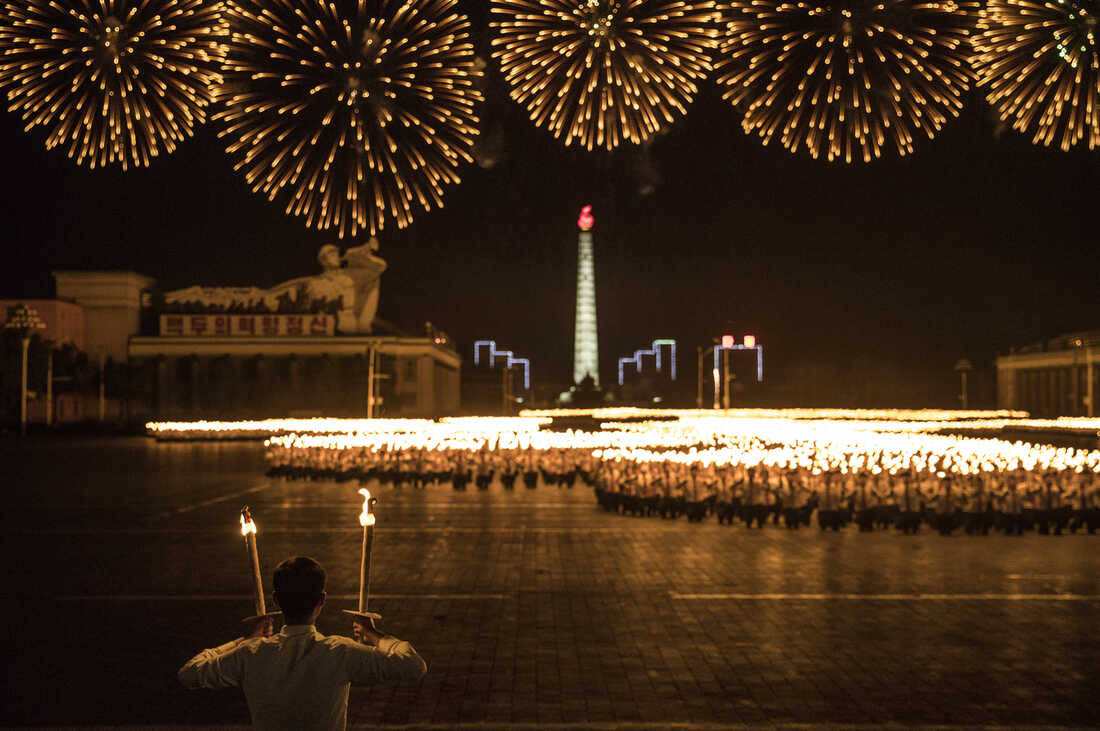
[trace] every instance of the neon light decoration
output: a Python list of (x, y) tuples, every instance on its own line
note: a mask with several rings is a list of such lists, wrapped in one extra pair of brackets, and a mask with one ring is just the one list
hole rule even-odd
[(753, 336), (746, 336), (746, 344), (742, 345), (735, 344), (729, 347), (724, 347), (721, 345), (715, 345), (713, 349), (713, 367), (716, 373), (718, 373), (720, 353), (721, 350), (755, 350), (757, 357), (757, 382), (763, 382), (763, 345), (747, 345), (750, 337), (755, 344), (755, 339)]
[(660, 373), (662, 369), (661, 346), (667, 345), (670, 349), (670, 365), (669, 372), (671, 380), (676, 380), (676, 341), (672, 339), (659, 339), (653, 341), (649, 349), (636, 350), (633, 357), (620, 358), (618, 362), (618, 382), (621, 387), (624, 382), (624, 365), (629, 364), (634, 365), (640, 374), (642, 367), (642, 358), (648, 355), (656, 356), (656, 370)]
[(474, 345), (474, 360), (475, 366), (480, 364), (480, 350), (483, 346), (488, 348), (488, 368), (495, 368), (496, 358), (501, 357), (505, 358), (505, 368), (509, 369), (514, 365), (522, 365), (524, 369), (524, 390), (530, 390), (530, 362), (528, 358), (516, 358), (512, 351), (503, 351), (497, 350), (495, 341), (489, 340), (477, 340)]

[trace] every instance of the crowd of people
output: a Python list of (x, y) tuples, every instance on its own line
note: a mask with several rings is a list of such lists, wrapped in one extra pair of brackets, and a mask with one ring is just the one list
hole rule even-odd
[(558, 450), (553, 453), (548, 451), (512, 449), (448, 450), (444, 451), (423, 449), (381, 450), (358, 448), (337, 450), (312, 447), (268, 447), (269, 475), (305, 479), (357, 480), (364, 483), (374, 480), (397, 488), (406, 487), (423, 488), (429, 485), (450, 484), (455, 491), (466, 490), (472, 482), (480, 490), (487, 490), (496, 479), (504, 489), (516, 489), (517, 483), (534, 490), (540, 484), (572, 488), (580, 480), (591, 484), (598, 463), (588, 450)]
[(968, 534), (988, 534), (992, 529), (1018, 535), (1033, 529), (1045, 535), (1084, 530), (1093, 535), (1100, 526), (1100, 485), (1091, 473), (1019, 471), (961, 475), (910, 469), (890, 472), (873, 468), (856, 471), (813, 471), (803, 468), (785, 469), (773, 466), (715, 466), (613, 463), (601, 465), (595, 487), (598, 502), (606, 510), (625, 514), (673, 518), (682, 515), (698, 521), (713, 513), (720, 524), (744, 523), (748, 527), (762, 527), (769, 521), (793, 530), (810, 525), (815, 517), (819, 528), (836, 530), (854, 523), (862, 533), (892, 527), (906, 533), (916, 533), (923, 524), (946, 535), (960, 528)]
[(694, 523), (713, 517), (720, 524), (762, 528), (768, 523), (796, 530), (816, 524), (823, 530), (838, 530), (852, 523), (862, 532), (893, 528), (906, 533), (917, 533), (923, 525), (946, 535), (957, 530), (984, 535), (996, 529), (1015, 536), (1030, 531), (1056, 535), (1081, 530), (1093, 535), (1100, 527), (1100, 482), (1092, 470), (995, 470), (961, 474), (928, 469), (926, 464), (887, 468), (866, 462), (856, 469), (813, 469), (770, 464), (720, 464), (673, 459), (640, 461), (585, 448), (545, 449), (403, 449), (298, 447), (285, 445), (268, 445), (269, 474), (302, 479), (377, 481), (399, 488), (449, 484), (454, 490), (487, 489), (496, 481), (505, 490), (551, 486), (568, 489), (580, 484), (593, 488), (599, 506), (609, 512), (637, 517), (683, 518)]

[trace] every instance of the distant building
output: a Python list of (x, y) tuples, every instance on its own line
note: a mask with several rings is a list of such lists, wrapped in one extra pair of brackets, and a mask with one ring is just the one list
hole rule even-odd
[(996, 359), (998, 409), (1024, 410), (1039, 418), (1063, 416), (1093, 416), (1097, 414), (1095, 403), (1100, 385), (1100, 329), (1086, 332), (1064, 334), (1043, 342), (1014, 349), (1007, 355)]
[(110, 359), (117, 363), (126, 362), (128, 339), (140, 331), (144, 295), (155, 285), (155, 280), (131, 271), (54, 271), (57, 298), (74, 303), (84, 310), (85, 350), (93, 360)]
[(458, 412), (461, 360), (446, 335), (426, 324), (424, 334), (415, 337), (395, 331), (379, 332), (376, 314), (385, 261), (377, 256), (377, 240), (344, 251), (327, 244), (318, 253), (321, 274), (296, 278), (267, 289), (256, 287), (191, 287), (162, 294), (152, 307), (156, 315), (153, 330), (129, 338), (128, 354), (135, 387), (156, 418), (227, 418), (277, 416), (364, 416), (367, 412), (372, 357), (375, 361), (374, 416), (434, 417)]
[[(332, 316), (281, 315), (269, 316), (228, 315), (220, 316), (191, 315), (179, 317), (188, 323), (203, 322), (208, 333), (201, 334), (137, 336), (130, 339), (130, 362), (136, 387), (153, 417), (176, 419), (209, 418), (255, 418), (275, 416), (364, 416), (368, 397), (369, 352), (377, 353), (376, 415), (430, 417), (456, 413), (459, 407), (460, 356), (445, 343), (436, 343), (434, 338), (383, 335), (341, 336), (329, 332), (315, 335), (285, 333), (299, 322), (305, 326)], [(259, 327), (258, 323), (278, 321), (279, 335), (217, 335), (213, 329), (218, 322), (246, 321), (249, 327)]]
[(45, 328), (36, 332), (37, 335), (58, 345), (69, 344), (80, 350), (85, 350), (85, 309), (73, 302), (56, 299), (0, 299), (0, 328), (6, 322), (9, 308), (24, 305), (35, 310), (39, 319), (45, 324)]
[[(112, 420), (240, 418), (287, 416), (364, 416), (367, 410), (370, 357), (375, 356), (375, 416), (435, 417), (459, 412), (461, 358), (446, 335), (427, 324), (419, 336), (403, 333), (376, 318), (380, 278), (385, 266), (373, 243), (341, 253), (335, 246), (323, 247), (319, 258), (323, 271), (318, 275), (298, 278), (269, 289), (254, 287), (193, 287), (163, 294), (151, 278), (129, 271), (55, 271), (57, 300), (0, 300), (0, 305), (26, 303), (47, 323), (42, 336), (55, 344), (70, 343), (86, 354), (90, 366), (107, 374), (93, 378), (90, 408), (83, 406), (74, 418), (94, 418), (99, 413)], [(0, 306), (0, 318), (6, 318), (7, 308)]]
[[(85, 335), (86, 312), (83, 307), (73, 302), (56, 299), (0, 299), (0, 329), (7, 320), (9, 310), (22, 305), (31, 309), (44, 326), (32, 333), (37, 343), (31, 353), (32, 365), (29, 369), (29, 389), (27, 407), (27, 419), (31, 423), (82, 421), (96, 412), (96, 405), (93, 399), (81, 395), (73, 386), (71, 375), (55, 372), (53, 361), (44, 367), (40, 358), (34, 358), (36, 349), (69, 346), (83, 352), (86, 346)], [(12, 361), (10, 371), (0, 371), (0, 401), (4, 402), (0, 410), (6, 413), (16, 411), (19, 385), (17, 369), (21, 364)], [(48, 377), (51, 381), (50, 386), (45, 385)]]

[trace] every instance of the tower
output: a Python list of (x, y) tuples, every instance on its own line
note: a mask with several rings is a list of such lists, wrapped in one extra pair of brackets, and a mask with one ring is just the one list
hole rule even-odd
[(582, 208), (577, 222), (580, 230), (578, 242), (578, 268), (574, 344), (574, 382), (579, 384), (586, 376), (591, 376), (596, 386), (599, 386), (599, 371), (593, 240), (592, 228), (594, 223), (590, 204)]

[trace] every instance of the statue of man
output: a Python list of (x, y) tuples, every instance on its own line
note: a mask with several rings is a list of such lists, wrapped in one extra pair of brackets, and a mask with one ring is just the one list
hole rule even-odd
[(342, 300), (341, 308), (337, 314), (337, 329), (344, 334), (370, 334), (377, 309), (380, 290), (380, 278), (387, 266), (385, 261), (373, 253), (378, 249), (377, 239), (372, 238), (367, 244), (349, 249), (342, 256), (338, 247), (330, 244), (323, 245), (318, 253), (318, 261), (322, 268), (320, 275), (292, 280), (277, 287), (281, 289), (301, 283), (305, 285), (307, 296), (314, 299)]
[(254, 287), (193, 287), (166, 293), (166, 302), (195, 302), (228, 307), (234, 304), (254, 304), (259, 301), (273, 310), (278, 307), (280, 297), (287, 296), (295, 300), (302, 291), (311, 300), (341, 301), (341, 307), (337, 314), (337, 329), (344, 334), (370, 334), (377, 310), (380, 291), (380, 277), (387, 267), (386, 262), (375, 253), (379, 247), (377, 239), (371, 238), (366, 244), (348, 249), (342, 256), (338, 247), (330, 244), (322, 246), (317, 257), (322, 270), (321, 274), (292, 279), (266, 290)]

